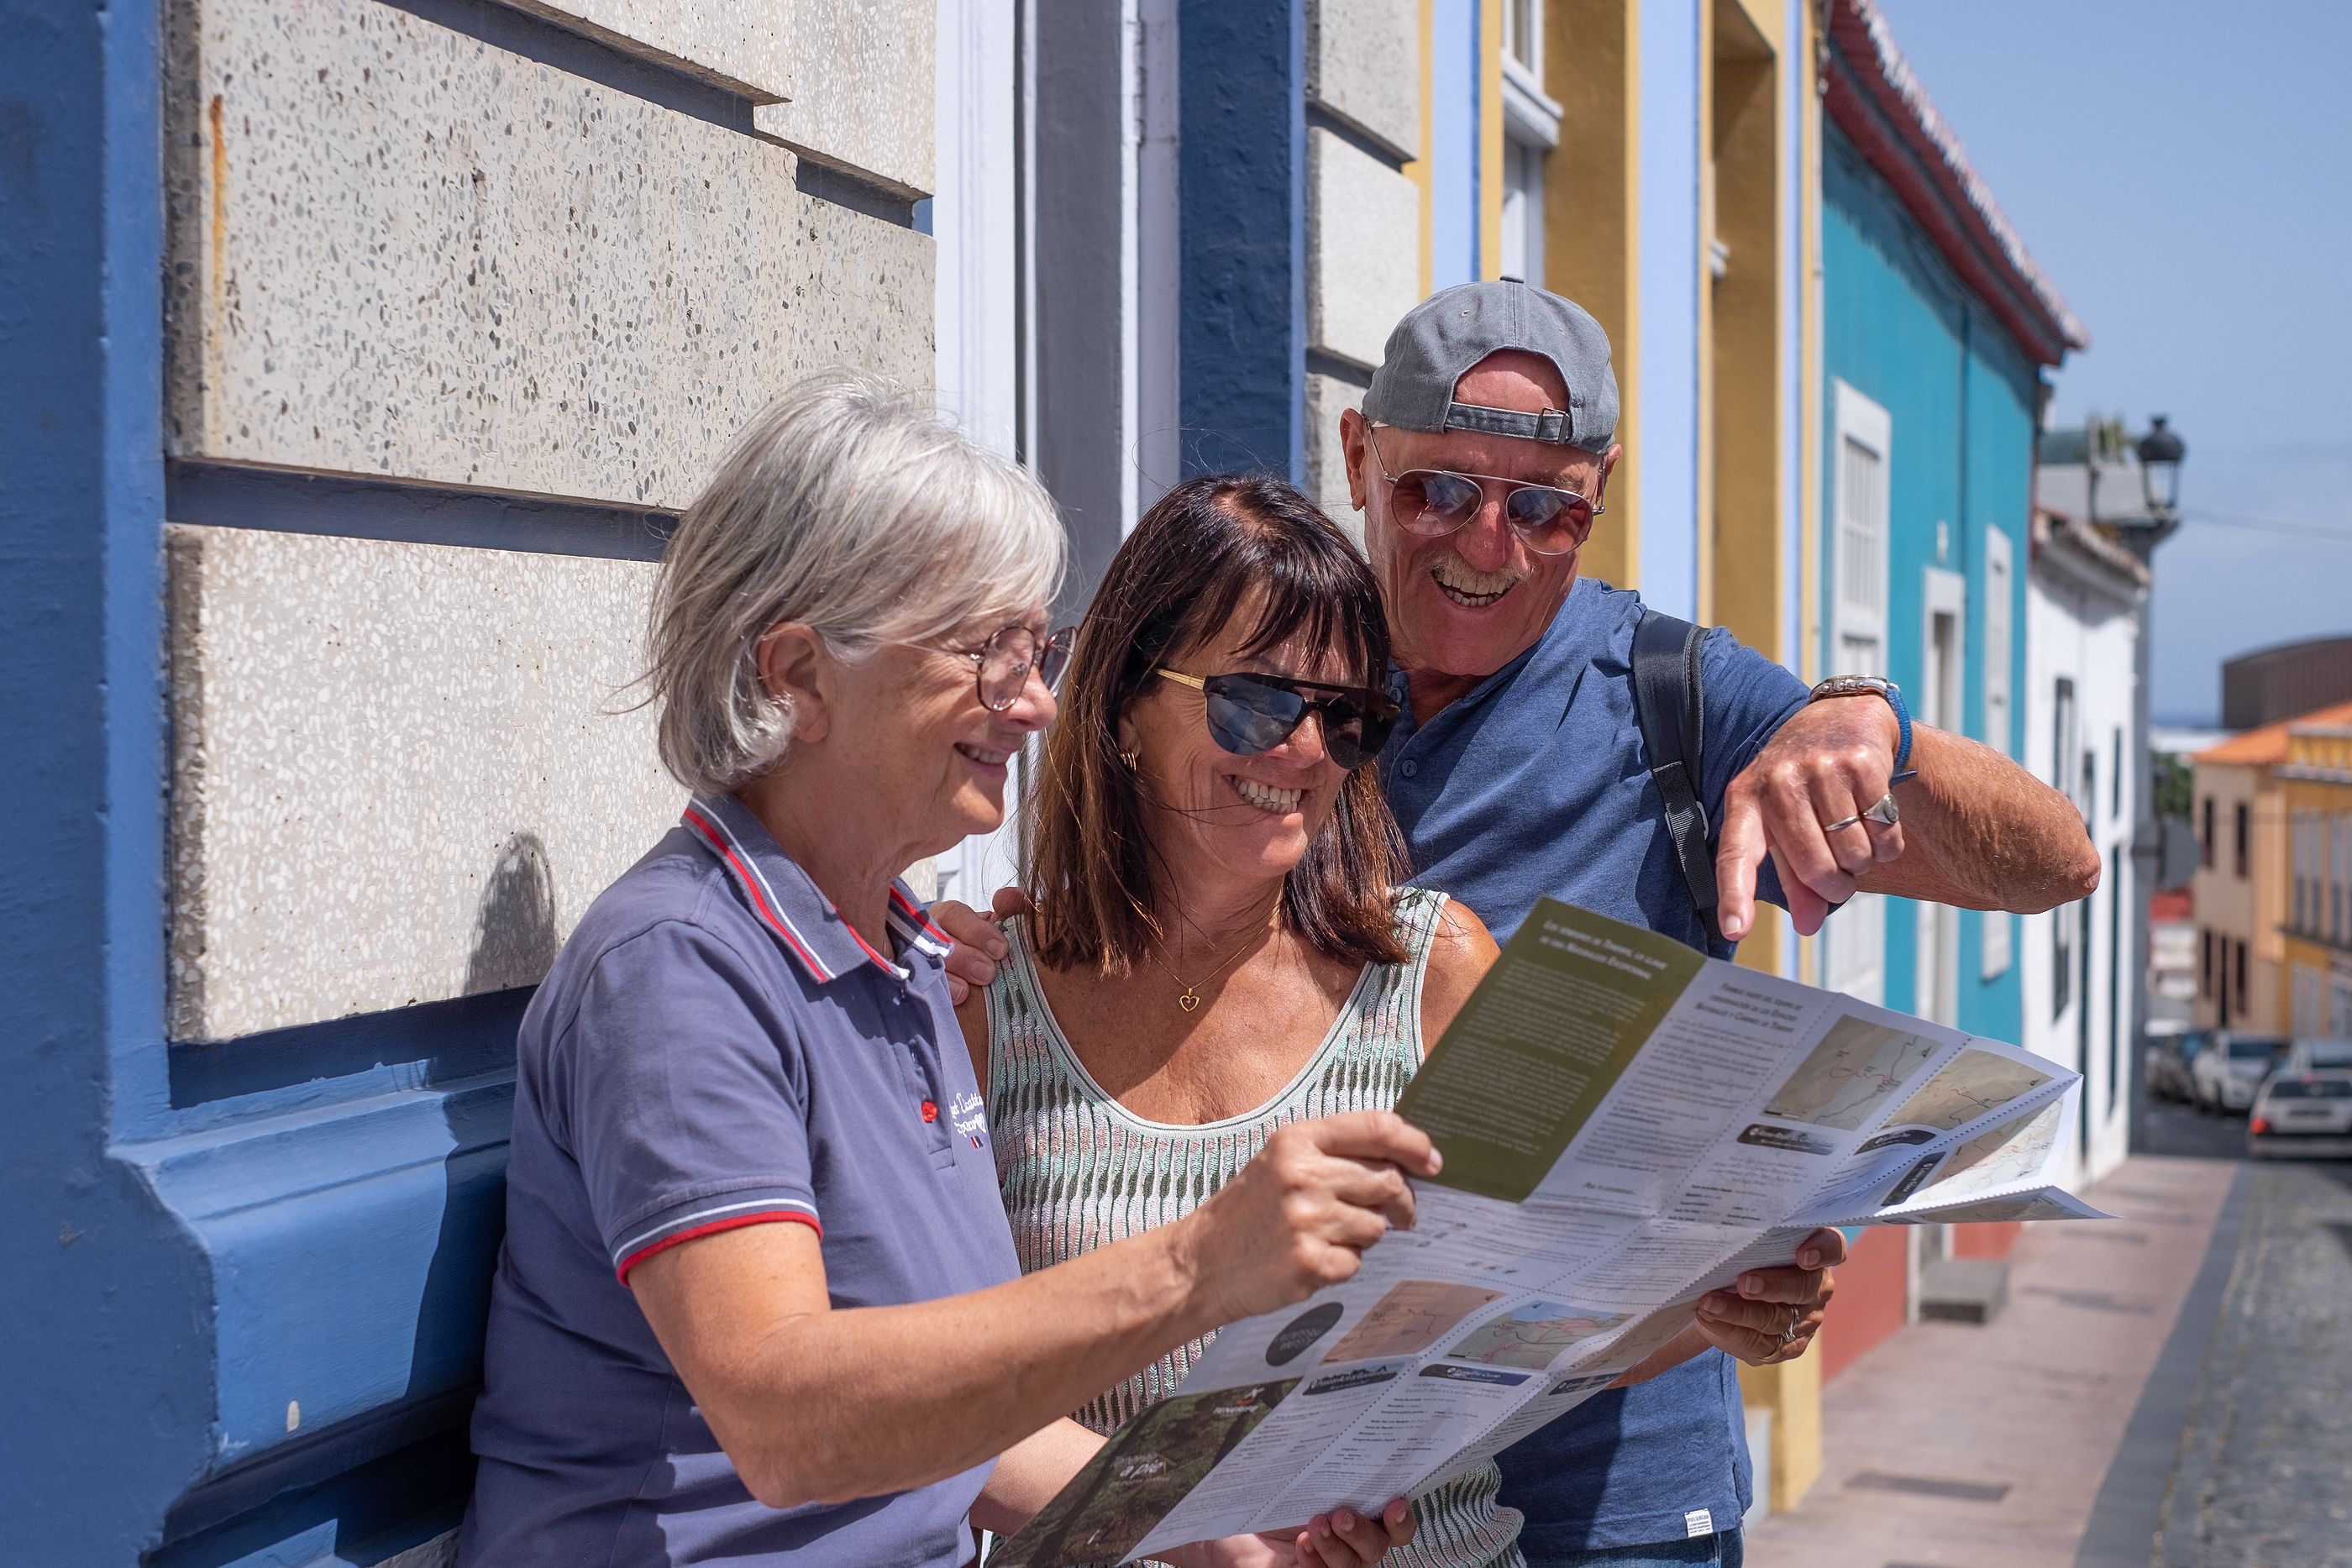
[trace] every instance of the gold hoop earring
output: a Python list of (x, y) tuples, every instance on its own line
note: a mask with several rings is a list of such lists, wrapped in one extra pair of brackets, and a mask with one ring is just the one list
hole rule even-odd
[(1123, 765), (1132, 771), (1137, 768), (1139, 762), (1139, 748), (1121, 750), (1118, 755)]

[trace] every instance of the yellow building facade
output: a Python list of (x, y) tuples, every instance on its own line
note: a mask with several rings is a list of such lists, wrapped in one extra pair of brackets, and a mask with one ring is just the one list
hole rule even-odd
[(2278, 1009), (2289, 1030), (2298, 1037), (2352, 1038), (2352, 704), (2311, 715), (2288, 726), (2285, 759), (2277, 770), (2285, 830), (2284, 916), (2281, 927), (2282, 967)]

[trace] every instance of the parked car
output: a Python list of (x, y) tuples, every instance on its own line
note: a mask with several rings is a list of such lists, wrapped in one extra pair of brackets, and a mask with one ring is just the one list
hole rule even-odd
[(2333, 1069), (2306, 1071), (2280, 1071), (2263, 1084), (2252, 1107), (2248, 1128), (2249, 1155), (2288, 1154), (2352, 1156), (2352, 1070)]
[(2200, 1109), (2209, 1112), (2242, 1112), (2250, 1110), (2261, 1086), (2288, 1049), (2288, 1040), (2283, 1036), (2216, 1030), (2191, 1064), (2192, 1098)]
[(2300, 1072), (2318, 1071), (2352, 1069), (2352, 1039), (2298, 1039), (2294, 1040), (2280, 1071)]
[(2192, 1075), (2193, 1063), (2210, 1038), (2208, 1030), (2188, 1030), (2153, 1037), (2147, 1052), (2147, 1090), (2153, 1098), (2181, 1103), (2188, 1103), (2196, 1096)]

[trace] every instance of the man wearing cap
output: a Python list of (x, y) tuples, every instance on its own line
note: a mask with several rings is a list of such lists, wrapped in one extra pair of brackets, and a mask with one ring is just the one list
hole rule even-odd
[[(1754, 924), (1757, 897), (1782, 904), (1806, 935), (1857, 889), (1986, 909), (2040, 912), (2093, 891), (2101, 864), (2067, 800), (1987, 747), (1907, 720), (1898, 690), (1869, 671), (1813, 688), (1717, 628), (1702, 641), (1703, 744), (1696, 793), (1717, 836), (1715, 933), (1683, 876), (1633, 702), (1632, 657), (1639, 596), (1578, 575), (1577, 554), (1598, 517), (1621, 448), (1613, 442), (1619, 401), (1606, 334), (1587, 312), (1557, 295), (1506, 279), (1454, 287), (1421, 304), (1397, 325), (1362, 404), (1340, 420), (1349, 486), (1391, 622), (1404, 716), (1381, 758), (1391, 800), (1410, 842), (1417, 881), (1462, 899), (1505, 941), (1540, 896), (1557, 896), (1726, 956)], [(1503, 1455), (1504, 1500), (1527, 1517), (1521, 1545), (1532, 1565), (1738, 1563), (1750, 1476), (1733, 1357), (1760, 1365), (1802, 1354), (1822, 1321), (1843, 1239), (1828, 1229), (1807, 1240), (1796, 1268), (1758, 1270), (1702, 1301), (1696, 1326), (1635, 1372), (1640, 1381), (1585, 1404)]]

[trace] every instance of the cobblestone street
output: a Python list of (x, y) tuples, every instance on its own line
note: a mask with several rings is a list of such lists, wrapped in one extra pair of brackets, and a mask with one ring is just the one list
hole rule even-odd
[(2255, 1165), (2249, 1170), (2237, 1253), (2158, 1515), (2157, 1561), (2169, 1568), (2267, 1568), (2290, 1564), (2352, 1565), (2352, 1163), (2295, 1162)]
[(1916, 1323), (1866, 1355), (1823, 1393), (1824, 1472), (1800, 1508), (1762, 1521), (1752, 1533), (1750, 1562), (1769, 1568), (2352, 1568), (2352, 1162), (2243, 1160), (2244, 1120), (2159, 1106), (2150, 1115), (2151, 1155), (2139, 1155), (2086, 1196), (2120, 1217), (2115, 1225), (2036, 1227), (2013, 1254), (2010, 1308), (1990, 1326)]

